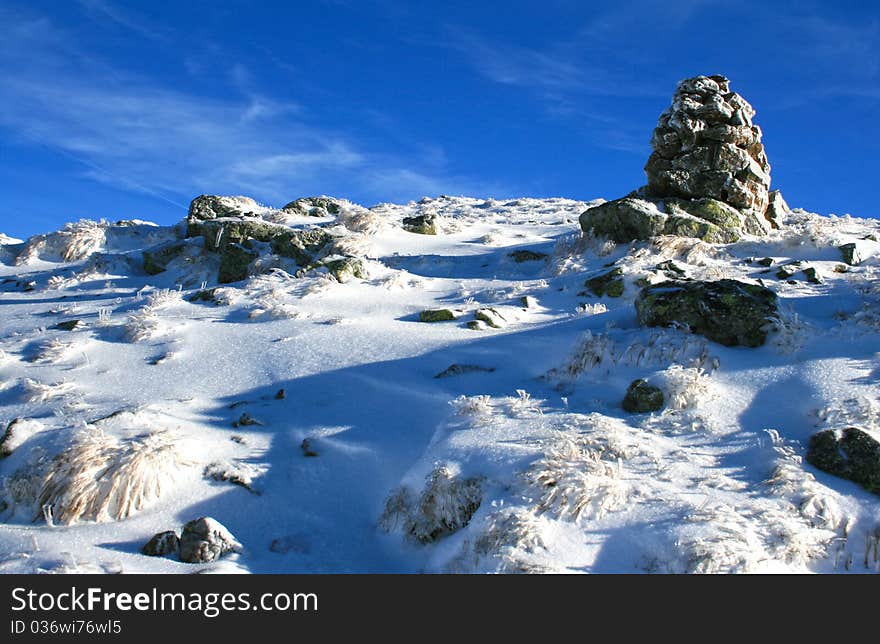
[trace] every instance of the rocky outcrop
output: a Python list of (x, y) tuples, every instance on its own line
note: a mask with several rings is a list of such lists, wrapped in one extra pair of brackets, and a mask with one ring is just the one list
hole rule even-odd
[(812, 436), (809, 443), (806, 459), (808, 463), (827, 473), (856, 482), (867, 490), (880, 495), (880, 443), (866, 432), (857, 428), (846, 428), (839, 433), (833, 430), (822, 431)]
[(433, 214), (426, 214), (416, 216), (403, 218), (402, 225), (405, 231), (420, 234), (433, 235), (437, 235), (437, 217)]
[(728, 80), (721, 76), (697, 76), (680, 82), (673, 97), (672, 105), (661, 115), (651, 140), (653, 151), (645, 167), (648, 185), (627, 196), (589, 209), (581, 215), (580, 224), (584, 231), (608, 237), (620, 243), (648, 239), (662, 234), (694, 237), (713, 243), (735, 242), (743, 234), (762, 235), (779, 226), (789, 210), (779, 191), (770, 192), (770, 167), (761, 141), (762, 131), (752, 121), (756, 111), (740, 95), (730, 91)]
[(643, 288), (636, 301), (637, 316), (640, 323), (647, 326), (663, 326), (678, 325), (723, 345), (757, 347), (765, 343), (769, 324), (778, 313), (775, 293), (765, 287), (729, 279), (714, 281), (669, 280)]
[(622, 277), (623, 273), (621, 268), (617, 267), (608, 272), (590, 279), (586, 280), (585, 285), (593, 294), (599, 297), (606, 295), (609, 297), (620, 297), (624, 291), (624, 281)]
[(200, 195), (192, 200), (187, 217), (187, 237), (197, 236), (201, 234), (199, 226), (201, 222), (218, 218), (231, 217), (253, 216), (262, 209), (254, 200), (247, 197), (239, 196)]
[(326, 217), (337, 215), (341, 212), (341, 205), (338, 200), (324, 196), (319, 197), (306, 197), (295, 200), (285, 205), (282, 210), (298, 215), (316, 217)]

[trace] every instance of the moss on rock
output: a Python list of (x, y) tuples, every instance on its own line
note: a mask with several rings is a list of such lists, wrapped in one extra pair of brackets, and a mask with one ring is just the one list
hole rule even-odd
[(810, 440), (806, 458), (807, 462), (828, 473), (857, 483), (874, 494), (880, 494), (880, 443), (866, 432), (860, 429), (852, 427), (843, 430), (840, 436), (833, 430), (826, 430), (813, 435)]
[(696, 281), (670, 280), (643, 288), (636, 302), (636, 307), (639, 323), (648, 326), (662, 326), (677, 325), (686, 326), (689, 330), (726, 346), (738, 346), (758, 347), (766, 341), (768, 324), (778, 313), (775, 293), (764, 287), (729, 279), (714, 281)]
[(422, 311), (419, 315), (419, 321), (428, 323), (448, 321), (456, 319), (454, 313), (448, 309), (431, 309)]
[(658, 387), (651, 385), (644, 379), (637, 379), (630, 384), (622, 403), (622, 408), (629, 413), (647, 413), (661, 410), (665, 403), (664, 393)]
[(598, 297), (605, 295), (609, 297), (619, 297), (623, 294), (625, 285), (622, 278), (623, 272), (621, 268), (617, 267), (608, 272), (593, 278), (586, 280), (585, 285), (592, 293)]

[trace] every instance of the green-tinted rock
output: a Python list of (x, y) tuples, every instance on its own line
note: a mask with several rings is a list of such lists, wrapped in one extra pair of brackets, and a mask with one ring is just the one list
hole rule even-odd
[(427, 323), (440, 322), (454, 320), (455, 316), (451, 310), (445, 309), (435, 309), (431, 310), (424, 310), (419, 315), (419, 320), (422, 322), (429, 322)]
[(739, 235), (733, 235), (711, 223), (686, 214), (669, 215), (664, 226), (663, 234), (699, 239), (711, 243), (727, 243), (737, 240)]
[(201, 222), (218, 218), (233, 217), (240, 217), (252, 213), (257, 208), (257, 204), (252, 199), (240, 197), (235, 198), (212, 195), (201, 195), (192, 200), (189, 209), (187, 219), (187, 238), (202, 235)]
[(667, 217), (659, 211), (653, 202), (633, 197), (625, 197), (617, 200), (607, 202), (584, 211), (579, 218), (580, 226), (585, 233), (593, 232), (597, 236), (605, 236), (620, 244), (636, 240), (646, 240), (663, 233)]
[(231, 244), (240, 244), (250, 239), (264, 242), (268, 242), (283, 232), (284, 228), (258, 219), (250, 218), (221, 218), (200, 223), (199, 228), (205, 240), (205, 248), (209, 251), (218, 251)]
[(802, 269), (802, 262), (790, 262), (790, 263), (780, 266), (776, 272), (776, 277), (781, 280), (787, 280), (793, 277), (798, 272)]
[(313, 262), (315, 258), (334, 238), (323, 229), (317, 228), (306, 230), (286, 230), (274, 236), (269, 242), (273, 253), (292, 259), (300, 266), (305, 266)]
[(755, 262), (760, 265), (765, 267), (769, 267), (773, 265), (774, 261), (771, 257), (766, 257), (756, 261), (758, 262)]
[(189, 302), (208, 302), (219, 305), (222, 303), (216, 297), (217, 288), (212, 288), (210, 289), (205, 289), (197, 291), (186, 298)]
[(808, 282), (815, 284), (821, 284), (822, 280), (818, 273), (817, 269), (814, 267), (808, 267), (803, 269), (803, 272), (806, 277)]
[(740, 238), (743, 225), (743, 214), (735, 208), (719, 200), (706, 198), (688, 200), (684, 199), (669, 198), (664, 200), (664, 209), (669, 216), (687, 214), (711, 224), (715, 228), (692, 228), (694, 234), (688, 235), (715, 243), (730, 243), (736, 241)]
[(631, 383), (622, 402), (622, 406), (625, 411), (632, 413), (647, 413), (661, 410), (665, 403), (664, 394), (660, 389), (647, 383), (644, 379), (638, 379)]
[(519, 249), (508, 254), (512, 257), (515, 262), (520, 263), (530, 261), (537, 261), (546, 259), (547, 254), (524, 249)]
[(609, 297), (620, 297), (624, 291), (624, 281), (622, 278), (623, 272), (621, 268), (617, 267), (612, 270), (599, 276), (589, 279), (585, 282), (585, 286), (595, 295), (599, 297), (606, 295)]
[(188, 244), (183, 241), (176, 241), (160, 245), (143, 251), (143, 266), (146, 273), (150, 275), (155, 275), (164, 272), (171, 261), (182, 255)]
[(230, 244), (223, 247), (221, 253), (221, 259), (218, 274), (218, 281), (221, 283), (229, 283), (239, 281), (247, 278), (249, 273), (248, 269), (251, 263), (258, 257), (258, 253), (242, 244)]
[(826, 430), (812, 436), (808, 448), (806, 460), (819, 469), (835, 476), (854, 481), (872, 493), (880, 494), (880, 443), (867, 433), (857, 428), (848, 428), (843, 430), (842, 435), (839, 440), (836, 431)]
[(666, 273), (673, 277), (685, 277), (686, 271), (672, 260), (665, 260), (655, 266), (655, 269)]
[(635, 302), (639, 323), (648, 326), (661, 326), (678, 325), (687, 327), (691, 331), (727, 346), (742, 345), (752, 347), (761, 346), (766, 340), (768, 323), (778, 314), (775, 293), (764, 287), (728, 279), (716, 281), (692, 281), (670, 280), (643, 288)]
[(324, 260), (322, 263), (337, 280), (342, 283), (346, 282), (354, 278), (361, 279), (368, 279), (368, 274), (362, 260), (351, 257), (340, 258)]
[(341, 210), (341, 205), (335, 198), (323, 197), (306, 197), (295, 200), (285, 205), (282, 209), (298, 214), (309, 216), (316, 216), (320, 217), (339, 214)]
[(507, 321), (495, 308), (482, 308), (474, 312), (475, 321), (481, 321), (490, 327), (499, 329), (507, 326)]
[(403, 228), (409, 232), (418, 234), (437, 235), (436, 215), (430, 214), (404, 218), (402, 222)]

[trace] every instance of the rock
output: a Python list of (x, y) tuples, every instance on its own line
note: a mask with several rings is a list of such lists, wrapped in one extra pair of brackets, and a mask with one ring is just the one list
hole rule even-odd
[(282, 400), (286, 398), (286, 392), (284, 388), (282, 388), (278, 390), (274, 396), (274, 399), (278, 400)]
[(769, 202), (765, 216), (775, 228), (781, 228), (785, 219), (790, 213), (790, 209), (779, 190), (774, 190), (769, 192)]
[(760, 265), (768, 268), (772, 266), (774, 262), (773, 258), (767, 257), (755, 261), (757, 262), (756, 263)]
[(437, 379), (461, 375), (469, 373), (475, 373), (479, 372), (486, 373), (491, 373), (495, 371), (495, 369), (469, 364), (452, 364), (443, 371), (435, 375), (434, 378)]
[(221, 252), (221, 257), (220, 266), (218, 272), (218, 282), (223, 283), (230, 283), (239, 281), (247, 278), (249, 274), (249, 268), (252, 262), (256, 260), (259, 256), (258, 252), (247, 247), (247, 242), (244, 244), (232, 244), (225, 246)]
[(291, 552), (295, 552), (305, 554), (309, 552), (311, 548), (308, 539), (302, 535), (288, 535), (276, 538), (272, 540), (269, 546), (269, 550), (275, 553), (284, 554)]
[(402, 222), (403, 228), (409, 232), (420, 234), (433, 235), (437, 235), (436, 215), (432, 214), (426, 214), (417, 216), (404, 218)]
[(312, 264), (319, 255), (333, 240), (333, 236), (323, 229), (316, 228), (305, 230), (284, 230), (270, 239), (270, 246), (273, 253), (292, 259), (300, 266), (306, 266)]
[(311, 441), (309, 438), (305, 438), (301, 443), (300, 447), (305, 457), (317, 457), (318, 453), (314, 449)]
[(81, 320), (75, 319), (73, 320), (69, 320), (58, 323), (53, 328), (60, 330), (69, 331), (73, 331), (80, 327), (82, 324)]
[(316, 217), (326, 217), (334, 215), (338, 215), (341, 211), (341, 203), (335, 199), (324, 196), (319, 197), (307, 197), (298, 199), (285, 205), (282, 210), (288, 211), (294, 214)]
[(8, 457), (21, 445), (29, 438), (40, 431), (44, 428), (43, 424), (36, 420), (23, 418), (16, 418), (9, 422), (2, 437), (0, 437), (0, 459)]
[(624, 281), (622, 278), (623, 272), (621, 268), (617, 267), (606, 273), (587, 280), (585, 285), (592, 293), (598, 297), (605, 295), (609, 297), (620, 297), (624, 291)]
[(808, 282), (815, 284), (821, 284), (822, 280), (816, 268), (814, 267), (807, 267), (802, 270)]
[(636, 240), (647, 240), (662, 233), (667, 219), (666, 215), (660, 212), (655, 203), (639, 198), (626, 197), (612, 201), (609, 201), (584, 211), (578, 219), (583, 232), (606, 237), (618, 243), (626, 243)]
[(843, 260), (847, 265), (854, 266), (859, 265), (865, 258), (865, 256), (860, 245), (854, 242), (842, 245), (838, 247), (841, 252)]
[(716, 199), (706, 198), (687, 200), (676, 198), (668, 198), (663, 200), (664, 209), (667, 214), (680, 216), (684, 214), (690, 215), (703, 222), (707, 222), (714, 225), (717, 229), (708, 228), (702, 229), (700, 234), (690, 235), (711, 242), (710, 236), (716, 238), (719, 243), (730, 243), (738, 240), (746, 224), (744, 215), (738, 210), (732, 206)]
[(525, 249), (519, 249), (508, 254), (515, 262), (520, 263), (530, 261), (539, 261), (547, 258), (547, 254)]
[(447, 309), (434, 309), (430, 310), (425, 310), (419, 313), (419, 321), (430, 323), (454, 320), (456, 317), (452, 311)]
[(239, 552), (242, 546), (235, 538), (221, 523), (210, 517), (203, 517), (189, 522), (184, 525), (179, 544), (180, 560), (189, 563), (205, 563), (214, 561), (231, 552)]
[(362, 260), (351, 257), (337, 257), (335, 258), (328, 258), (322, 261), (322, 265), (326, 267), (331, 275), (337, 279), (340, 283), (344, 283), (356, 278), (359, 279), (368, 279), (368, 274)]
[(200, 222), (227, 217), (239, 217), (258, 212), (260, 208), (258, 204), (250, 198), (238, 196), (234, 197), (210, 195), (201, 195), (192, 200), (189, 209), (187, 219), (187, 237), (200, 236), (201, 232)]
[(803, 265), (799, 260), (794, 262), (790, 262), (779, 267), (776, 272), (776, 277), (781, 280), (787, 280), (791, 278), (800, 271)]
[(149, 556), (154, 556), (159, 557), (178, 552), (180, 544), (180, 540), (175, 531), (165, 531), (155, 534), (142, 548), (142, 554)]
[(538, 301), (535, 297), (528, 295), (520, 297), (520, 303), (523, 308), (527, 309), (534, 308), (538, 305)]
[(691, 214), (715, 224), (728, 232), (739, 227), (743, 232), (759, 235), (781, 225), (788, 208), (778, 191), (770, 194), (770, 167), (761, 141), (762, 132), (752, 121), (755, 111), (739, 94), (729, 92), (729, 81), (721, 76), (698, 76), (680, 82), (673, 96), (671, 105), (660, 117), (651, 139), (653, 151), (645, 166), (648, 183), (644, 194), (649, 198), (678, 198), (689, 201), (708, 199), (723, 203), (738, 212), (741, 224), (731, 228), (684, 208)]
[(486, 323), (481, 320), (476, 319), (468, 321), (466, 325), (468, 329), (473, 330), (481, 331), (486, 330), (490, 328)]
[(673, 260), (666, 260), (661, 262), (655, 266), (655, 270), (661, 271), (673, 278), (680, 277), (684, 277), (686, 273), (685, 269), (676, 264)]
[(197, 291), (186, 298), (189, 302), (210, 302), (216, 304), (222, 303), (215, 298), (217, 290), (215, 287), (210, 289), (204, 289)]
[(174, 241), (151, 248), (142, 252), (143, 262), (143, 268), (148, 275), (155, 275), (164, 272), (170, 262), (183, 254), (187, 247), (186, 241)]
[(833, 430), (825, 430), (812, 436), (809, 443), (806, 460), (819, 469), (835, 476), (854, 481), (872, 493), (880, 494), (880, 443), (865, 431), (853, 427), (842, 430), (840, 434)]
[(693, 281), (671, 280), (648, 286), (642, 289), (636, 301), (636, 309), (639, 323), (648, 326), (681, 325), (696, 333), (726, 346), (744, 345), (750, 347), (756, 347), (764, 344), (767, 334), (767, 326), (778, 313), (775, 293), (765, 287), (728, 279), (714, 281)]
[(222, 252), (226, 247), (236, 244), (243, 244), (251, 240), (266, 242), (272, 241), (275, 237), (285, 232), (286, 228), (254, 218), (221, 218), (201, 223), (200, 228), (201, 234), (204, 238), (205, 249), (209, 251)]
[(642, 379), (637, 379), (630, 384), (622, 402), (622, 406), (624, 410), (630, 413), (647, 413), (661, 410), (665, 403), (664, 394), (658, 387), (648, 384), (646, 380)]
[(476, 321), (480, 321), (493, 328), (499, 329), (507, 326), (508, 322), (495, 308), (482, 308), (475, 311), (474, 316)]

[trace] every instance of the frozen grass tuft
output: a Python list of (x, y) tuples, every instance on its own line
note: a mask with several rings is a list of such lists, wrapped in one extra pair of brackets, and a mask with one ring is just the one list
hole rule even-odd
[(483, 528), (476, 537), (465, 541), (460, 551), (445, 567), (445, 571), (451, 573), (467, 573), (489, 571), (502, 574), (533, 574), (551, 572), (541, 560), (541, 554), (546, 552), (546, 545), (542, 537), (542, 527), (540, 519), (529, 511), (518, 508), (498, 511), (487, 517)]
[(126, 341), (134, 343), (139, 342), (146, 341), (161, 335), (166, 331), (165, 326), (154, 309), (149, 307), (144, 307), (130, 316), (123, 327), (123, 336)]
[(492, 415), (493, 411), (491, 395), (479, 395), (469, 396), (461, 395), (449, 402), (454, 408), (457, 415), (469, 417), (479, 417)]
[(69, 223), (60, 231), (44, 235), (37, 235), (30, 238), (26, 243), (16, 261), (18, 265), (26, 264), (35, 259), (58, 260), (66, 262), (70, 262), (82, 260), (103, 249), (106, 242), (106, 233), (109, 223), (105, 221), (80, 220), (74, 223)]
[(659, 376), (660, 386), (665, 396), (667, 409), (678, 410), (693, 409), (714, 397), (711, 379), (702, 368), (692, 367), (686, 367), (676, 364), (668, 368)]
[(625, 506), (635, 494), (635, 490), (621, 478), (623, 454), (602, 441), (579, 435), (564, 435), (559, 438), (546, 450), (544, 455), (529, 468), (525, 474), (527, 485), (538, 494), (537, 512), (550, 514), (561, 519), (576, 521), (596, 519)]
[(431, 543), (466, 526), (482, 502), (482, 478), (463, 478), (447, 466), (438, 466), (427, 477), (425, 486), (418, 498), (407, 488), (399, 488), (390, 495), (386, 502), (385, 510), (378, 523), (386, 532), (401, 528), (408, 538), (423, 544)]
[(73, 440), (70, 446), (51, 460), (42, 476), (36, 501), (48, 523), (69, 525), (83, 520), (101, 522), (125, 519), (158, 500), (176, 481), (184, 469), (193, 463), (182, 453), (178, 437), (166, 431), (157, 431), (131, 439), (119, 440), (94, 427), (89, 427)]

